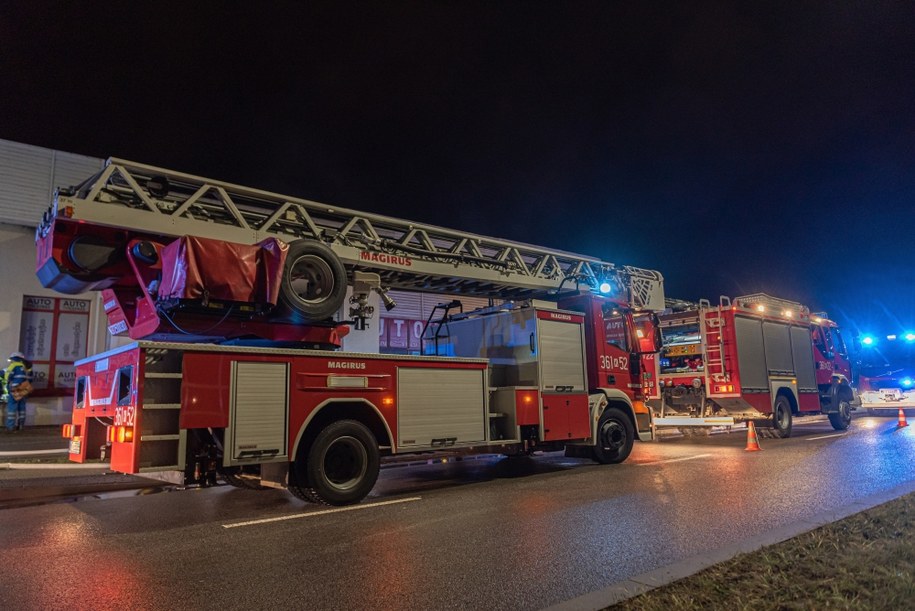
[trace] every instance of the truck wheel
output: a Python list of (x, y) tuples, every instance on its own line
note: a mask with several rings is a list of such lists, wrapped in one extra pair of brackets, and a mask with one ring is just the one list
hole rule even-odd
[(792, 428), (792, 412), (789, 400), (783, 395), (778, 395), (773, 408), (772, 418), (773, 430), (776, 437), (781, 438), (786, 438), (790, 437)]
[(332, 505), (346, 505), (356, 503), (365, 498), (374, 486), (379, 473), (380, 457), (377, 441), (367, 427), (355, 420), (341, 420), (331, 424), (321, 431), (309, 447), (296, 458), (290, 473), (289, 491), (297, 497), (310, 502)]
[(630, 420), (623, 411), (617, 408), (607, 408), (602, 415), (597, 426), (597, 442), (593, 449), (593, 459), (602, 464), (613, 464), (623, 462), (631, 452), (634, 440), (634, 429)]
[(321, 321), (331, 317), (344, 303), (346, 291), (346, 272), (344, 266), (329, 246), (314, 240), (298, 240), (290, 244), (283, 270), (278, 299), (279, 315), (300, 323)]
[(849, 428), (851, 421), (851, 414), (850, 403), (847, 401), (838, 401), (838, 412), (828, 414), (829, 420), (834, 430), (839, 431), (843, 431)]

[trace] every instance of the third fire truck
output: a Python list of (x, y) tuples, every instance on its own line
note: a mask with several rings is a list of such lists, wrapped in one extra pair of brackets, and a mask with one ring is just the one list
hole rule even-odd
[(852, 385), (849, 355), (837, 325), (823, 314), (812, 314), (800, 304), (759, 293), (732, 299), (722, 297), (716, 305), (704, 300), (697, 304), (671, 302), (674, 306), (671, 311), (660, 316), (660, 328), (663, 338), (658, 360), (661, 397), (652, 402), (656, 425), (685, 427), (716, 426), (730, 426), (738, 422), (753, 420), (771, 424), (778, 437), (790, 436), (794, 416), (825, 413), (835, 430), (846, 430), (857, 401)]
[[(178, 482), (208, 484), (220, 476), (235, 486), (283, 486), (304, 500), (333, 504), (357, 503), (373, 489), (381, 461), (428, 452), (519, 454), (558, 449), (609, 464), (626, 460), (635, 439), (652, 439), (653, 427), (646, 401), (656, 394), (657, 326), (652, 312), (663, 308), (662, 276), (655, 271), (613, 265), (594, 258), (363, 213), (112, 158), (103, 171), (73, 188), (59, 192), (36, 233), (40, 282), (67, 294), (100, 289), (111, 332), (135, 341), (78, 362), (73, 420), (65, 429), (73, 462), (109, 457), (115, 471), (175, 478)], [(338, 350), (350, 326), (364, 328), (373, 311), (367, 296), (377, 292), (389, 307), (388, 287), (491, 298), (493, 308), (430, 320), (424, 356), (396, 356)], [(348, 321), (333, 318), (343, 305), (347, 285), (352, 286)]]

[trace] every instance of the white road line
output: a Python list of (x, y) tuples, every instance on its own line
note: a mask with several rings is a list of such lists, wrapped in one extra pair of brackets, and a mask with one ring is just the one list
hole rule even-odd
[(845, 433), (835, 433), (837, 434), (832, 434), (828, 435), (809, 438), (806, 438), (808, 441), (824, 439), (844, 436), (847, 434)]
[(712, 456), (712, 454), (706, 453), (688, 457), (676, 458), (643, 463), (636, 463), (637, 466), (644, 466), (661, 464), (666, 463), (678, 462), (692, 460)]
[(4, 451), (0, 452), (0, 457), (10, 457), (32, 455), (57, 454), (68, 453), (68, 449), (64, 448), (65, 449), (48, 449), (42, 450), (20, 451)]
[(372, 508), (382, 506), (421, 500), (421, 497), (408, 497), (410, 498), (400, 499), (371, 503), (363, 505), (356, 505), (312, 512), (243, 522), (230, 524), (222, 524), (223, 528), (233, 528), (288, 520), (329, 514), (341, 512)]

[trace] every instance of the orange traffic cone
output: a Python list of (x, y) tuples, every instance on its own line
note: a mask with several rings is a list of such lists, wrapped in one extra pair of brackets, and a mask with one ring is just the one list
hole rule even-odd
[(748, 431), (746, 451), (759, 451), (762, 449), (759, 445), (755, 425), (753, 421), (748, 421)]
[(897, 428), (905, 427), (908, 426), (903, 408), (899, 408), (898, 415), (898, 421)]

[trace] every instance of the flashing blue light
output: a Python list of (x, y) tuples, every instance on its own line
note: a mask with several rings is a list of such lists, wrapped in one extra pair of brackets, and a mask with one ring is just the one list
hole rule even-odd
[(906, 342), (915, 342), (915, 332), (907, 331), (903, 336)]
[(606, 282), (602, 282), (599, 287), (599, 291), (603, 294), (608, 294), (612, 291), (612, 287), (610, 283)]
[(862, 345), (870, 347), (876, 344), (876, 338), (871, 335), (863, 335), (860, 340)]
[(913, 385), (913, 380), (911, 377), (907, 376), (900, 380), (900, 384), (904, 387), (907, 388), (911, 388)]

